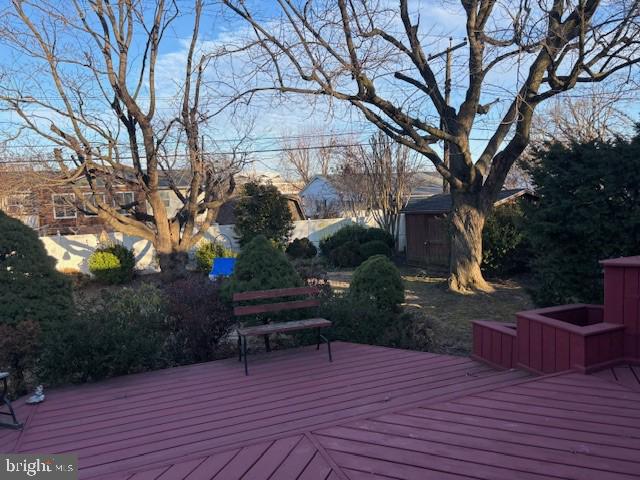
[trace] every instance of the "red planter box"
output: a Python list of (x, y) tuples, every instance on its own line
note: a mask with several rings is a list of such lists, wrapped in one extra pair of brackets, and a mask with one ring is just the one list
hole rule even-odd
[(501, 368), (510, 369), (515, 367), (517, 362), (516, 324), (510, 323), (506, 323), (494, 321), (480, 320), (472, 321), (473, 327), (473, 349), (472, 358), (484, 361), (496, 367)]
[(575, 304), (521, 312), (517, 313), (518, 365), (526, 369), (539, 373), (553, 373), (572, 369), (586, 373), (600, 369), (618, 362), (624, 342), (624, 326), (602, 322), (604, 307), (597, 305)]

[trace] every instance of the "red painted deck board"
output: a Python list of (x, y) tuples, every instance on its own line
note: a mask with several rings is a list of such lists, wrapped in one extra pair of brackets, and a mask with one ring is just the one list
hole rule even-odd
[(470, 359), (336, 342), (334, 363), (326, 361), (326, 353), (312, 347), (251, 357), (251, 376), (244, 377), (241, 365), (233, 359), (124, 377), (95, 384), (48, 391), (47, 402), (33, 409), (17, 402), (19, 415), (29, 420), (23, 434), (0, 429), (0, 447), (3, 451), (76, 452), (80, 459), (80, 478), (100, 478), (104, 480), (233, 480), (304, 479), (341, 480), (502, 478), (507, 479), (571, 478), (626, 479), (640, 476), (640, 393), (607, 378), (569, 374), (535, 378), (521, 371), (497, 371)]

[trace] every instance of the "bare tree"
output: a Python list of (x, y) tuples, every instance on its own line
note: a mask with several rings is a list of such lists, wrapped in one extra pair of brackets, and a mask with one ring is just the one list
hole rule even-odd
[(556, 97), (537, 111), (532, 122), (530, 144), (512, 167), (505, 181), (505, 186), (509, 188), (522, 187), (532, 187), (528, 172), (529, 166), (535, 161), (534, 150), (544, 146), (546, 142), (577, 143), (585, 143), (593, 141), (607, 141), (619, 136), (625, 136), (633, 131), (634, 120), (625, 111), (637, 98), (635, 91), (610, 90), (599, 84), (594, 85), (575, 96), (567, 95)]
[[(72, 189), (79, 207), (96, 215), (119, 231), (151, 241), (157, 250), (161, 271), (178, 275), (184, 270), (189, 249), (202, 238), (215, 218), (219, 207), (234, 188), (234, 174), (239, 171), (246, 158), (235, 149), (227, 155), (208, 155), (206, 138), (202, 131), (216, 113), (204, 91), (207, 82), (206, 71), (215, 53), (200, 50), (199, 37), (203, 0), (194, 0), (192, 9), (193, 27), (187, 53), (176, 77), (177, 94), (167, 94), (167, 84), (159, 85), (158, 62), (164, 39), (174, 21), (183, 14), (175, 1), (98, 0), (61, 2), (50, 0), (13, 0), (1, 15), (0, 36), (6, 52), (16, 52), (18, 61), (5, 61), (0, 96), (3, 108), (19, 120), (16, 130), (20, 139), (53, 146), (54, 176)], [(135, 201), (115, 204), (109, 198), (119, 184), (144, 194), (144, 202)], [(162, 182), (166, 182), (183, 204), (176, 214), (170, 216), (159, 193)], [(92, 201), (86, 201), (81, 189), (87, 184), (94, 193)], [(177, 174), (186, 175), (186, 188), (176, 181)], [(106, 189), (110, 195), (96, 195)]]
[(328, 176), (331, 170), (336, 154), (336, 149), (337, 141), (333, 136), (320, 133), (316, 130), (316, 135), (312, 135), (311, 130), (304, 130), (301, 135), (292, 140), (285, 140), (282, 144), (282, 157), (280, 161), (281, 168), (284, 174), (295, 178), (307, 184), (316, 175)]
[(558, 141), (564, 143), (576, 142), (583, 143), (594, 141), (605, 141), (632, 131), (634, 120), (624, 111), (629, 105), (628, 99), (629, 94), (619, 90), (610, 91), (600, 85), (594, 85), (593, 88), (575, 97), (569, 95), (557, 97), (542, 109), (539, 115), (535, 115), (532, 127), (532, 143), (538, 144), (549, 141)]
[(401, 210), (405, 207), (415, 186), (414, 181), (416, 174), (419, 170), (415, 152), (403, 145), (397, 143), (381, 131), (370, 138), (368, 145), (349, 150), (350, 163), (357, 166), (358, 174), (352, 175), (360, 184), (358, 190), (362, 192), (367, 208), (381, 228), (391, 234), (397, 243), (398, 237)]
[[(252, 62), (261, 66), (260, 74), (266, 83), (262, 88), (251, 87), (251, 92), (263, 89), (334, 99), (348, 103), (387, 135), (428, 158), (451, 187), (453, 206), (450, 216), (451, 230), (451, 268), (449, 285), (452, 290), (491, 290), (480, 271), (482, 256), (482, 232), (485, 220), (513, 164), (529, 143), (533, 112), (542, 102), (582, 84), (614, 80), (617, 73), (627, 73), (639, 60), (638, 1), (572, 0), (460, 0), (460, 10), (464, 17), (467, 40), (464, 63), (454, 65), (453, 82), (465, 91), (452, 98), (459, 103), (454, 107), (445, 102), (442, 80), (429, 56), (429, 49), (439, 50), (427, 28), (421, 28), (421, 17), (409, 9), (409, 0), (399, 0), (397, 6), (390, 6), (389, 2), (364, 0), (312, 1), (280, 0), (278, 15), (284, 23), (274, 28), (275, 15), (269, 19), (242, 0), (223, 0), (224, 4), (248, 25), (254, 46)], [(477, 122), (488, 124), (489, 138), (478, 154), (472, 154), (472, 133)], [(437, 145), (437, 141), (447, 142), (451, 162), (446, 166)], [(490, 90), (493, 79), (501, 83)], [(510, 75), (514, 81), (503, 82)]]

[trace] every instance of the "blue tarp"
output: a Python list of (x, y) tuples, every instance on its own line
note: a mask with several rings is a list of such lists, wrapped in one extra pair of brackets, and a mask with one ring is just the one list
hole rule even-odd
[(213, 280), (219, 277), (224, 277), (232, 275), (235, 267), (236, 258), (216, 258), (214, 259), (211, 271), (208, 277)]

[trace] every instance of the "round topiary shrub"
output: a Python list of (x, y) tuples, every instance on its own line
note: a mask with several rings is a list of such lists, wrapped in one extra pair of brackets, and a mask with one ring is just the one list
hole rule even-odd
[(377, 255), (368, 259), (358, 267), (354, 273), (352, 281), (348, 293), (356, 298), (363, 298), (372, 302), (381, 310), (395, 311), (399, 311), (399, 306), (404, 300), (404, 286), (400, 273), (397, 268), (387, 257), (381, 255)]
[(360, 245), (360, 252), (363, 259), (367, 259), (375, 255), (383, 255), (387, 257), (391, 257), (392, 251), (388, 244), (382, 241), (378, 240), (373, 240)]
[(331, 252), (329, 256), (330, 261), (337, 267), (356, 267), (362, 262), (363, 258), (360, 249), (360, 244), (355, 241), (349, 241), (344, 244), (339, 246), (333, 250)]
[(286, 253), (291, 257), (297, 259), (307, 259), (314, 258), (318, 252), (316, 247), (308, 238), (304, 237), (305, 238), (296, 238), (288, 245), (286, 249)]
[(384, 243), (386, 245), (391, 249), (393, 248), (395, 244), (394, 237), (388, 232), (380, 228), (367, 228), (363, 233), (361, 240), (361, 242), (366, 243), (375, 241)]
[(205, 272), (210, 272), (215, 258), (233, 258), (238, 255), (232, 250), (226, 247), (221, 243), (213, 241), (204, 241), (199, 244), (196, 249), (195, 254), (198, 270)]
[(320, 249), (323, 255), (330, 257), (333, 250), (349, 242), (361, 243), (365, 237), (368, 228), (355, 224), (351, 224), (343, 227), (331, 235), (321, 240), (320, 245)]
[(133, 277), (135, 269), (135, 256), (132, 250), (120, 244), (115, 244), (108, 246), (99, 248), (94, 251), (89, 258), (88, 263), (90, 272), (101, 282), (108, 284), (123, 284), (129, 282)]
[(291, 263), (283, 252), (264, 236), (259, 235), (244, 246), (237, 258), (233, 275), (224, 284), (222, 288), (229, 300), (234, 293), (249, 291), (293, 287), (303, 286), (302, 280)]

